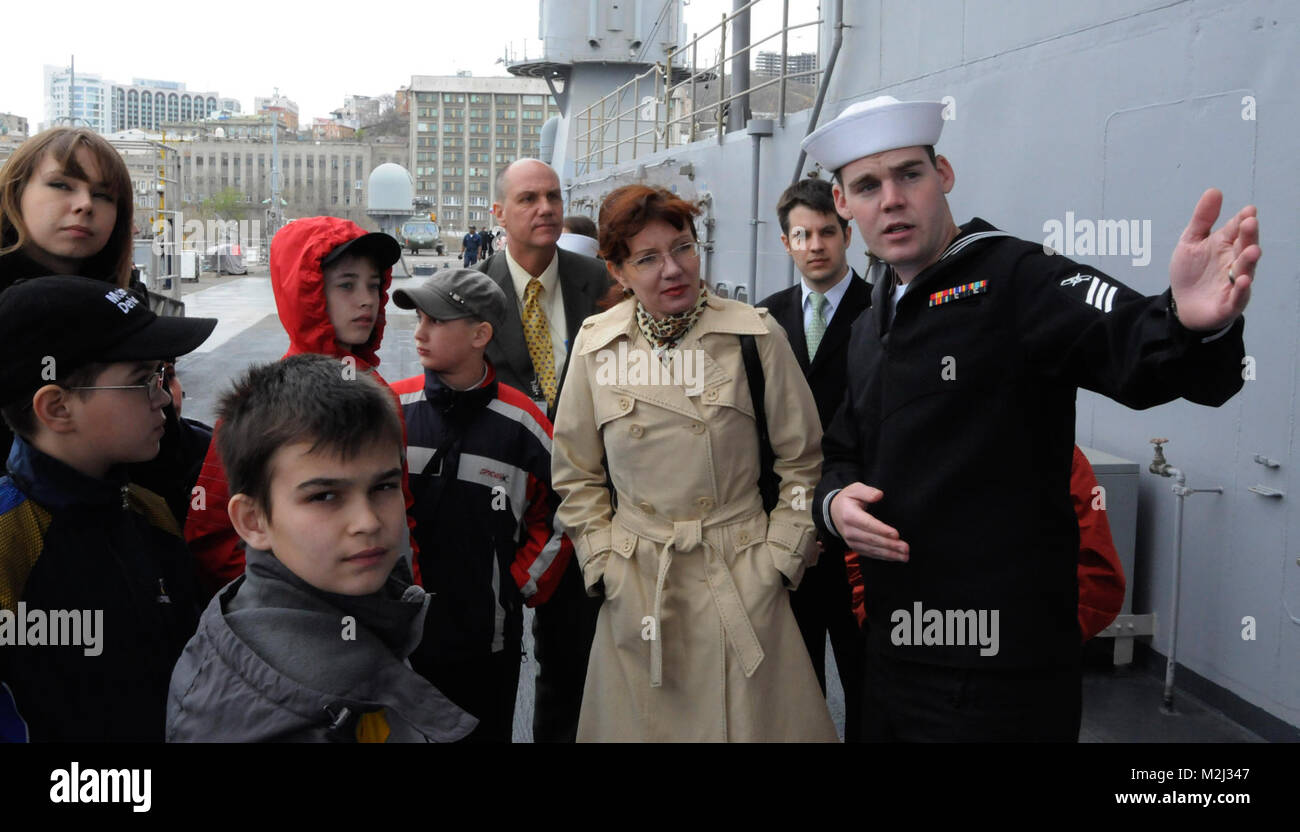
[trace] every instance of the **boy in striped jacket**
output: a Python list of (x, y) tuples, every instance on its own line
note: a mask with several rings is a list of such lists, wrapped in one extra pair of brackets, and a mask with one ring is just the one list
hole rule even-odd
[(411, 510), (425, 586), (433, 595), (422, 644), (410, 658), (413, 668), (481, 722), (470, 740), (510, 742), (522, 651), (523, 606), (543, 603), (553, 593), (572, 555), (572, 544), (554, 524), (559, 501), (550, 484), (551, 424), (524, 393), (498, 382), (484, 351), (505, 320), (508, 300), (498, 285), (475, 269), (444, 270), (417, 288), (396, 290), (393, 301), (401, 308), (416, 309), (420, 320), (414, 337), (425, 374), (395, 383), (407, 427), (407, 459), (414, 504)]

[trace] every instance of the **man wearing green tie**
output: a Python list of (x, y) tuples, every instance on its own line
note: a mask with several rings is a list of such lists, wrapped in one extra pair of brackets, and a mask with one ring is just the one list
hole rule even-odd
[[(777, 207), (783, 243), (803, 278), (798, 283), (759, 302), (786, 331), (799, 364), (812, 391), (823, 429), (831, 421), (845, 389), (846, 353), (852, 322), (870, 305), (871, 287), (847, 264), (847, 252), (852, 234), (848, 222), (836, 213), (830, 182), (805, 178), (783, 192)], [(837, 540), (824, 548), (817, 565), (808, 569), (798, 591), (791, 594), (791, 605), (824, 693), (826, 688), (825, 645), (828, 632), (846, 699), (845, 740), (859, 740), (860, 699), (864, 649), (861, 632), (852, 611), (851, 589), (846, 574), (843, 544)]]

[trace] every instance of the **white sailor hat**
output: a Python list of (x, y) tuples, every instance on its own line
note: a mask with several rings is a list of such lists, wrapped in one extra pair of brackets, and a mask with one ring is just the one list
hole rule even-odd
[(802, 140), (801, 147), (827, 171), (837, 171), (849, 162), (881, 152), (905, 147), (935, 145), (943, 128), (942, 112), (945, 105), (937, 102), (919, 101), (900, 101), (888, 95), (851, 105), (835, 119), (814, 131)]

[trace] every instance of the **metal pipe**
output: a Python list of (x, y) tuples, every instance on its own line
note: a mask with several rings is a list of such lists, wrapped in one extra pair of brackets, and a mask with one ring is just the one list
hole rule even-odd
[[(810, 119), (806, 135), (810, 134), (815, 130), (841, 46), (843, 39), (843, 0), (835, 0), (834, 17), (835, 36), (833, 42), (831, 51), (819, 86), (818, 93)], [(806, 157), (806, 153), (801, 147), (791, 184), (796, 183), (801, 177)], [(790, 270), (793, 271), (793, 263)]]
[[(726, 95), (726, 65), (723, 59), (726, 53), (726, 28), (724, 24), (720, 29), (721, 44), (719, 54), (718, 67), (719, 71), (718, 90), (718, 102), (716, 108), (716, 143), (721, 146), (724, 130), (723, 105), (722, 100)], [(725, 25), (726, 14), (723, 19)]]
[(1175, 480), (1174, 492), (1178, 495), (1175, 509), (1173, 565), (1170, 612), (1170, 644), (1167, 662), (1163, 695), (1163, 706), (1166, 711), (1173, 711), (1173, 691), (1175, 671), (1179, 616), (1181, 561), (1182, 527), (1185, 496), (1179, 492), (1179, 487), (1185, 485), (1185, 476), (1180, 469), (1170, 468), (1171, 474)]
[(759, 223), (759, 199), (761, 140), (764, 136), (772, 136), (773, 126), (771, 119), (754, 119), (747, 124), (752, 140), (751, 216), (750, 221), (751, 227), (748, 278), (748, 302), (752, 303), (755, 298), (757, 279), (756, 273)]
[(1175, 675), (1179, 617), (1184, 501), (1187, 496), (1198, 493), (1223, 493), (1223, 487), (1192, 489), (1185, 486), (1186, 478), (1183, 471), (1167, 463), (1162, 446), (1169, 440), (1162, 438), (1150, 440), (1155, 447), (1154, 457), (1148, 468), (1151, 473), (1175, 479), (1172, 492), (1178, 497), (1175, 508), (1173, 548), (1173, 571), (1171, 587), (1170, 616), (1170, 643), (1165, 674), (1162, 708), (1166, 713), (1173, 713), (1173, 692)]
[(750, 221), (751, 232), (750, 239), (749, 266), (747, 271), (750, 290), (749, 298), (753, 298), (756, 279), (758, 232), (761, 136), (757, 134), (751, 134), (752, 142), (751, 216)]
[(780, 71), (781, 75), (778, 102), (779, 125), (784, 129), (785, 123), (786, 109), (788, 45), (789, 21), (789, 0), (783, 0), (782, 17)]
[[(745, 91), (749, 86), (749, 71), (750, 55), (748, 49), (750, 45), (750, 17), (748, 0), (733, 0), (733, 47), (735, 55), (732, 60), (732, 85), (734, 90)], [(746, 91), (733, 101), (728, 113), (727, 126), (728, 131), (741, 129), (749, 121), (749, 97)], [(720, 96), (725, 94), (725, 90), (720, 90)]]

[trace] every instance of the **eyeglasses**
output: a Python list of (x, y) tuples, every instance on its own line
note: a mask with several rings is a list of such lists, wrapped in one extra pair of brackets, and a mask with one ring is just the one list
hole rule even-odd
[(77, 386), (65, 388), (71, 390), (144, 390), (151, 405), (159, 392), (168, 402), (172, 399), (168, 384), (169, 380), (169, 374), (167, 368), (159, 367), (150, 377), (149, 381), (143, 384), (135, 385), (95, 386)]
[[(656, 251), (642, 256), (630, 262), (630, 266), (639, 273), (644, 274), (659, 272), (666, 263), (666, 258), (663, 252)], [(676, 246), (668, 253), (677, 264), (684, 267), (699, 257), (699, 243), (692, 241)]]

